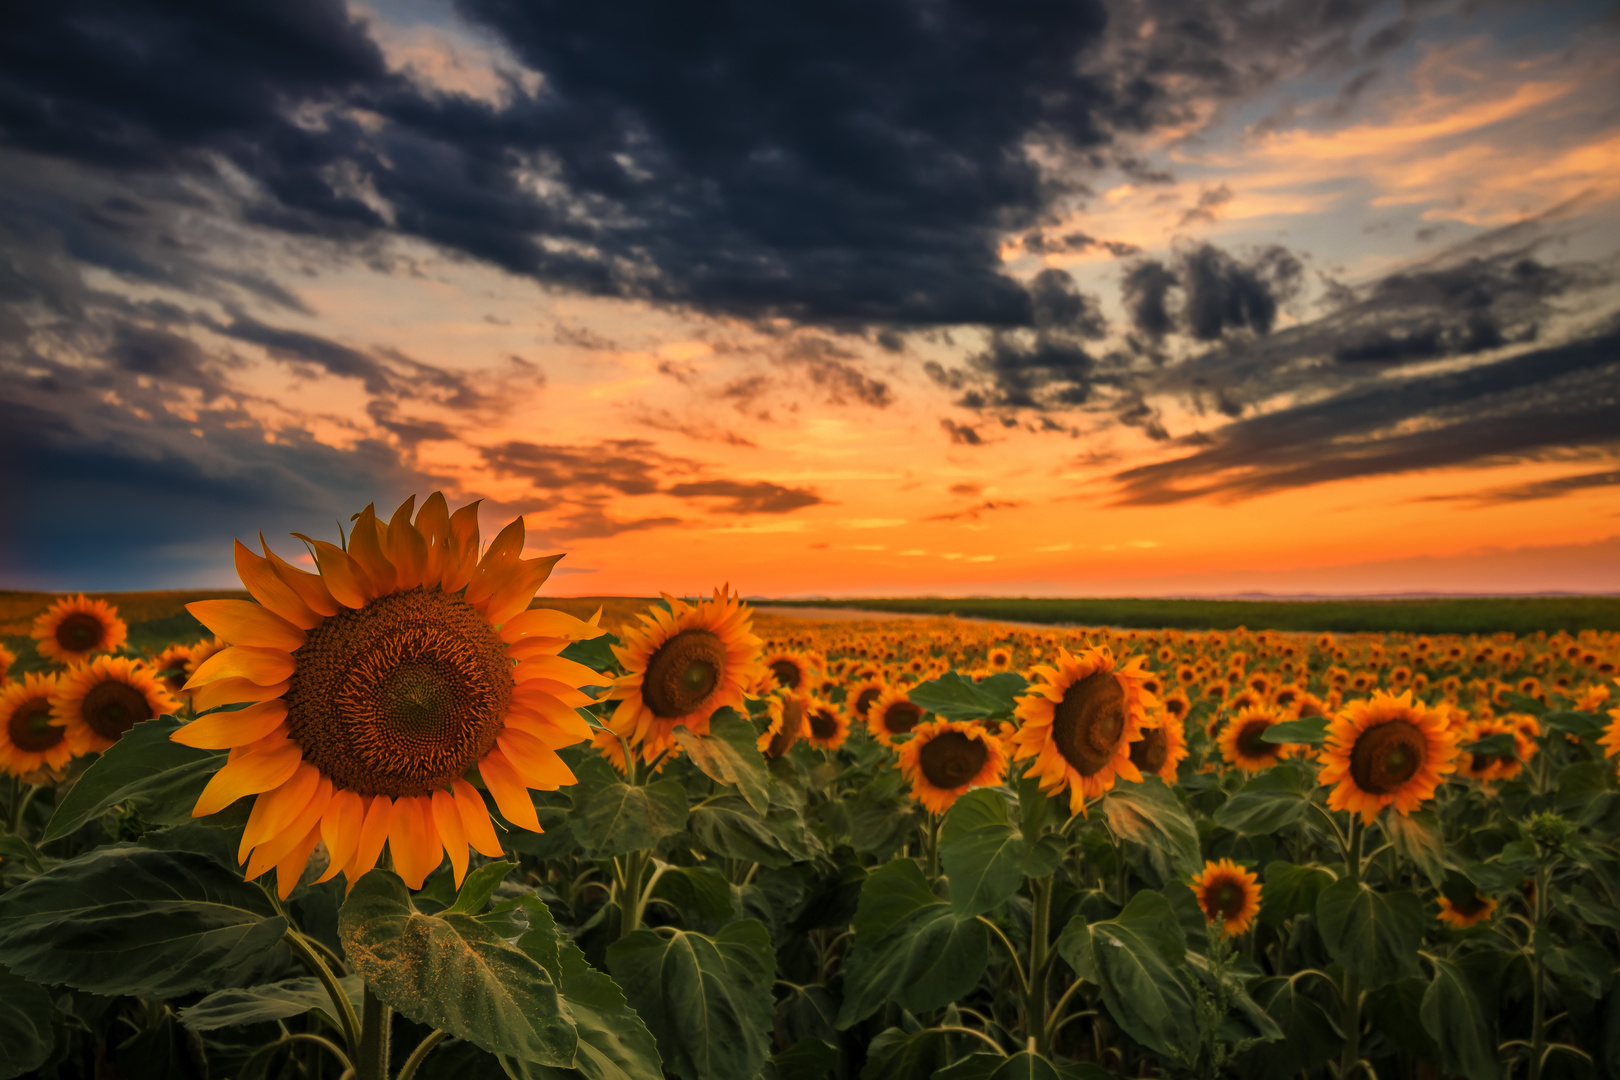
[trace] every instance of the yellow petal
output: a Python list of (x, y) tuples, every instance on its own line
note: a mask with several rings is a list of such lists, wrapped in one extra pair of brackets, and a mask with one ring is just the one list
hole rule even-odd
[(193, 817), (207, 816), (222, 810), (244, 796), (271, 790), (288, 780), (303, 761), (297, 744), (287, 741), (282, 748), (266, 754), (251, 754), (232, 758), (209, 780), (192, 812)]
[(555, 565), (564, 556), (560, 554), (540, 558), (521, 560), (507, 572), (505, 580), (497, 585), (487, 599), (475, 605), (492, 625), (500, 625), (527, 609), (540, 586), (546, 581)]
[(347, 608), (356, 609), (363, 607), (374, 594), (370, 593), (370, 581), (361, 568), (346, 552), (336, 546), (324, 541), (313, 540), (301, 534), (294, 533), (314, 548), (322, 580), (334, 599)]
[(261, 532), (259, 539), (264, 556), (270, 563), (277, 576), (293, 589), (310, 609), (324, 618), (338, 614), (343, 608), (335, 599), (319, 574), (307, 572), (291, 565), (270, 550)]
[(277, 877), (277, 890), (279, 898), (285, 901), (296, 887), (304, 872), (309, 858), (320, 838), (320, 831), (318, 825), (309, 830), (306, 836), (276, 865)]
[(320, 785), (321, 777), (318, 768), (308, 763), (302, 763), (288, 780), (276, 788), (262, 794), (256, 799), (240, 843), (238, 861), (243, 862), (252, 850), (287, 828), (306, 807)]
[(540, 718), (525, 708), (515, 707), (508, 711), (504, 723), (509, 728), (522, 731), (538, 740), (546, 746), (554, 750), (573, 745), (591, 737), (589, 730), (582, 736), (555, 726)]
[(394, 868), (408, 888), (414, 891), (420, 889), (427, 875), (433, 871), (442, 860), (443, 853), (428, 811), (419, 796), (405, 796), (396, 800), (389, 835), (389, 847), (392, 854)]
[(503, 816), (512, 824), (533, 832), (542, 831), (530, 796), (519, 773), (498, 748), (491, 750), (479, 763), (479, 772)]
[(459, 508), (449, 519), (450, 536), (441, 587), (444, 592), (457, 592), (468, 584), (477, 565), (479, 545), (479, 532), (477, 522), (477, 513), (482, 499)]
[(374, 598), (394, 591), (397, 583), (397, 570), (383, 553), (381, 527), (376, 520), (373, 506), (367, 505), (354, 523), (349, 537), (348, 554), (361, 568), (372, 585), (367, 595)]
[(185, 605), (188, 612), (211, 631), (233, 645), (259, 646), (277, 649), (289, 653), (301, 647), (308, 639), (303, 630), (261, 605), (241, 600), (222, 599), (196, 602)]
[(488, 857), (497, 858), (504, 854), (494, 830), (493, 825), (482, 797), (472, 785), (464, 779), (456, 778), (451, 784), (467, 841), (475, 850)]
[(442, 493), (434, 492), (426, 499), (416, 517), (415, 527), (425, 544), (425, 562), (422, 574), (422, 582), (428, 589), (438, 584), (443, 577), (449, 553), (450, 533), (450, 519), (446, 501)]
[(252, 705), (237, 711), (213, 713), (187, 723), (171, 735), (171, 741), (196, 748), (209, 749), (226, 749), (251, 743), (268, 735), (285, 720), (288, 710), (285, 700), (277, 699)]
[(375, 796), (367, 808), (358, 844), (351, 866), (345, 869), (345, 877), (349, 888), (374, 867), (389, 836), (394, 808), (392, 800), (386, 796)]
[(524, 701), (519, 705), (514, 705), (513, 709), (521, 709), (536, 715), (542, 720), (552, 726), (576, 736), (576, 741), (592, 737), (592, 729), (588, 722), (573, 708), (549, 695), (532, 693), (524, 695)]
[(567, 706), (576, 708), (591, 704), (595, 700), (577, 687), (550, 679), (534, 679), (523, 681), (516, 686), (513, 693), (513, 701), (531, 704), (549, 696)]
[(193, 710), (199, 713), (227, 704), (265, 702), (282, 697), (290, 689), (290, 681), (285, 681), (268, 686), (261, 686), (247, 679), (231, 677), (212, 682), (191, 692)]
[(606, 685), (611, 679), (582, 664), (557, 656), (542, 656), (527, 660), (517, 666), (513, 676), (516, 683), (522, 684), (534, 679), (549, 679), (574, 687), (593, 685)]
[(410, 521), (416, 499), (413, 494), (398, 508), (387, 526), (384, 553), (397, 572), (396, 588), (403, 590), (414, 588), (423, 584), (428, 559), (427, 545), (422, 535)]
[(441, 841), (450, 859), (457, 889), (461, 887), (469, 862), (468, 844), (456, 800), (453, 795), (443, 789), (435, 789), (431, 796), (432, 817)]
[(302, 629), (311, 629), (320, 622), (320, 616), (306, 605), (297, 593), (277, 575), (268, 560), (257, 555), (240, 542), (235, 541), (235, 564), (239, 576), (250, 595), (266, 608)]
[(226, 678), (242, 678), (260, 686), (269, 686), (289, 679), (296, 666), (292, 657), (284, 650), (249, 646), (232, 646), (215, 653), (202, 663), (182, 689), (189, 690)]
[(587, 640), (607, 633), (605, 629), (558, 610), (546, 608), (535, 608), (523, 612), (504, 622), (499, 633), (501, 640), (510, 644), (515, 643), (526, 637), (561, 638), (568, 641)]
[(318, 882), (329, 880), (348, 866), (358, 848), (365, 817), (365, 801), (359, 794), (347, 789), (334, 790), (332, 799), (321, 819), (320, 827), (322, 839), (328, 850), (330, 864)]
[(507, 572), (517, 566), (524, 544), (526, 530), (521, 516), (507, 525), (491, 544), (478, 564), (464, 595), (468, 602), (476, 605), (487, 599), (499, 588), (507, 582)]
[(311, 830), (318, 830), (321, 817), (330, 803), (333, 787), (329, 778), (320, 776), (314, 792), (288, 824), (281, 831), (269, 837), (252, 852), (244, 877), (251, 880), (281, 863), (307, 837)]
[(574, 775), (556, 753), (539, 739), (521, 730), (509, 727), (503, 730), (497, 738), (497, 745), (506, 758), (517, 770), (525, 787), (543, 790), (554, 790), (577, 782)]

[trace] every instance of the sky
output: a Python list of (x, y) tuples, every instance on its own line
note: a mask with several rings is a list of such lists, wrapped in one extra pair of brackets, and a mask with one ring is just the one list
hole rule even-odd
[(1081, 0), (567, 4), (551, 0), (247, 0), (215, 6), (136, 0), (63, 0), (0, 10), (0, 587), (50, 590), (204, 588), (232, 585), (232, 537), (308, 561), (292, 530), (332, 540), (357, 510), (443, 489), (453, 505), (479, 498), (486, 536), (522, 514), (532, 555), (568, 552), (545, 591), (564, 595), (704, 592), (725, 582), (749, 595), (1140, 595), (1620, 592), (1620, 17), (1614, 4), (1457, 0)]

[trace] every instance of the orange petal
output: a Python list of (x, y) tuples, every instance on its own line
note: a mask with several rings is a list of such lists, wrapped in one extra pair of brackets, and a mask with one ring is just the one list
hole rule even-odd
[(388, 796), (375, 796), (371, 801), (364, 818), (359, 841), (352, 864), (343, 871), (349, 888), (374, 867), (390, 834), (394, 805)]
[(576, 744), (591, 736), (589, 732), (582, 736), (553, 725), (523, 707), (513, 707), (508, 712), (504, 721), (507, 728), (525, 732), (553, 750)]
[(423, 586), (430, 588), (438, 584), (443, 577), (449, 552), (450, 532), (450, 519), (446, 501), (441, 492), (434, 492), (426, 499), (416, 517), (415, 528), (424, 540), (426, 557), (422, 577)]
[(193, 817), (207, 816), (222, 810), (244, 796), (268, 791), (279, 786), (291, 777), (302, 762), (301, 752), (297, 744), (287, 741), (282, 748), (266, 754), (250, 754), (232, 758), (209, 780), (192, 812)]
[(556, 753), (541, 740), (521, 730), (507, 727), (497, 736), (497, 744), (506, 758), (518, 771), (525, 787), (542, 790), (552, 790), (577, 783), (574, 775)]
[(549, 696), (567, 706), (576, 708), (591, 704), (595, 699), (584, 693), (577, 687), (551, 679), (530, 679), (519, 683), (514, 689), (513, 700), (528, 704), (531, 698)]
[(580, 663), (557, 656), (546, 655), (529, 659), (518, 665), (513, 673), (514, 681), (520, 684), (536, 679), (549, 679), (574, 687), (593, 685), (606, 685), (611, 679)]
[(443, 857), (436, 830), (432, 827), (431, 812), (420, 797), (406, 796), (396, 800), (389, 835), (389, 847), (392, 854), (394, 868), (408, 888), (414, 891), (420, 889), (427, 875), (435, 869)]
[(290, 681), (285, 681), (269, 686), (261, 686), (247, 679), (231, 677), (212, 682), (191, 692), (193, 711), (200, 713), (228, 704), (265, 702), (282, 697), (290, 689)]
[(225, 749), (248, 744), (269, 735), (284, 721), (287, 714), (287, 703), (281, 698), (251, 705), (242, 710), (214, 713), (187, 723), (171, 735), (171, 741), (194, 748), (211, 749)]
[(478, 766), (480, 774), (503, 816), (512, 824), (533, 832), (542, 832), (531, 798), (521, 775), (499, 748), (494, 748), (484, 757)]
[(460, 508), (449, 519), (450, 534), (441, 589), (446, 592), (457, 592), (468, 584), (477, 565), (479, 546), (479, 532), (477, 522), (477, 514), (481, 499)]
[(394, 591), (398, 580), (397, 570), (383, 553), (383, 540), (381, 527), (375, 516), (374, 506), (368, 504), (354, 523), (349, 537), (348, 554), (360, 566), (371, 583), (370, 597), (377, 597)]
[(476, 605), (486, 600), (507, 582), (509, 572), (517, 568), (525, 541), (525, 527), (521, 516), (505, 526), (491, 544), (480, 561), (467, 587), (464, 599)]
[(278, 897), (285, 901), (296, 887), (303, 874), (310, 856), (321, 837), (318, 824), (309, 830), (306, 836), (276, 865)]
[(514, 709), (526, 710), (536, 715), (547, 724), (577, 737), (576, 741), (591, 737), (593, 729), (580, 713), (550, 695), (540, 694), (526, 694), (521, 705), (514, 705)]
[(397, 576), (396, 589), (411, 589), (423, 584), (427, 563), (427, 545), (421, 534), (410, 522), (416, 497), (412, 494), (396, 511), (387, 526), (384, 554), (395, 568)]
[(238, 861), (244, 862), (252, 850), (282, 830), (297, 817), (319, 786), (320, 774), (315, 766), (305, 763), (297, 768), (291, 778), (276, 788), (257, 796), (239, 846)]
[(303, 645), (308, 639), (303, 630), (261, 605), (246, 601), (224, 599), (195, 602), (185, 605), (187, 611), (211, 631), (233, 645), (262, 646), (290, 653)]
[(302, 534), (294, 534), (315, 548), (321, 578), (335, 600), (346, 607), (356, 609), (362, 608), (373, 594), (369, 591), (371, 583), (361, 567), (342, 549), (325, 541), (312, 540)]
[(261, 533), (259, 538), (264, 555), (278, 576), (295, 591), (311, 610), (324, 617), (336, 616), (343, 608), (335, 599), (319, 574), (307, 572), (291, 565), (270, 550)]
[(311, 629), (319, 623), (321, 617), (307, 606), (296, 592), (277, 576), (268, 560), (257, 555), (240, 542), (235, 541), (235, 561), (238, 574), (251, 596), (266, 608), (302, 629)]
[(500, 625), (527, 609), (539, 587), (546, 581), (555, 565), (564, 556), (560, 554), (521, 561), (508, 572), (505, 582), (498, 585), (487, 599), (476, 605), (492, 625)]
[(436, 789), (432, 792), (431, 801), (432, 817), (439, 836), (450, 859), (457, 889), (461, 886), (469, 861), (468, 844), (455, 797), (443, 789)]
[(535, 608), (521, 613), (504, 622), (499, 634), (501, 640), (510, 644), (515, 643), (526, 637), (559, 638), (569, 641), (586, 640), (601, 636), (607, 632), (600, 627), (558, 610), (546, 608)]
[(452, 781), (452, 789), (468, 843), (476, 850), (487, 857), (496, 858), (504, 854), (495, 832), (483, 798), (473, 786), (464, 779), (457, 778)]
[(269, 686), (289, 679), (296, 666), (292, 656), (280, 649), (246, 646), (230, 646), (207, 658), (199, 667), (182, 689), (189, 690), (226, 678), (242, 678), (260, 686)]
[(358, 848), (365, 817), (365, 799), (351, 790), (341, 789), (335, 791), (320, 824), (322, 840), (328, 848), (329, 866), (318, 882), (329, 880), (348, 866)]
[(255, 879), (269, 869), (281, 863), (307, 836), (311, 830), (318, 830), (321, 817), (330, 803), (333, 787), (329, 778), (320, 775), (314, 792), (289, 823), (254, 849), (244, 875), (249, 880)]

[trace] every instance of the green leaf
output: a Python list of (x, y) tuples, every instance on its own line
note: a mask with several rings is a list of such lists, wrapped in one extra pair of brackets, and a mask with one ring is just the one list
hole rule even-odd
[(1007, 798), (997, 789), (978, 789), (960, 797), (947, 813), (940, 835), (939, 854), (950, 883), (953, 910), (958, 917), (965, 918), (991, 911), (1012, 897), (1027, 878), (1043, 877), (1053, 872), (1062, 856), (1053, 846), (1029, 841), (1018, 827), (1008, 821)]
[(1016, 704), (1016, 696), (1027, 688), (1027, 681), (1015, 673), (1001, 673), (976, 683), (953, 670), (938, 678), (919, 684), (906, 694), (912, 703), (946, 720), (967, 720), (1002, 719), (1010, 717)]
[(1483, 738), (1461, 746), (1460, 749), (1473, 755), (1481, 755), (1512, 758), (1517, 756), (1517, 743), (1513, 734), (1504, 732), (1487, 736)]
[(1319, 745), (1325, 742), (1329, 719), (1324, 716), (1316, 716), (1281, 722), (1270, 726), (1261, 735), (1262, 741), (1277, 744), (1298, 744)]
[(1253, 1076), (1257, 1080), (1287, 1080), (1303, 1072), (1309, 1072), (1338, 1057), (1344, 1042), (1320, 1004), (1305, 993), (1310, 979), (1280, 977), (1260, 980), (1253, 987), (1253, 997), (1282, 1031), (1284, 1038), (1257, 1046), (1243, 1060), (1237, 1076)]
[(488, 1051), (549, 1065), (568, 1067), (574, 1063), (577, 1041), (573, 1023), (564, 1012), (555, 981), (538, 961), (471, 916), (449, 912), (429, 916), (415, 910), (403, 882), (392, 871), (372, 870), (357, 883), (339, 912), (339, 935), (347, 957), (378, 998), (411, 1020), (447, 1031)]
[(867, 1046), (867, 1060), (860, 1075), (862, 1080), (931, 1080), (952, 1058), (950, 1034), (932, 1029), (907, 1030), (891, 1027), (882, 1032)]
[(772, 868), (810, 859), (813, 854), (801, 817), (793, 810), (782, 806), (773, 806), (763, 818), (740, 796), (724, 795), (703, 803), (693, 809), (690, 816), (690, 830), (699, 843), (712, 854), (750, 860)]
[[(611, 650), (612, 646), (621, 644), (620, 638), (609, 633), (590, 639), (572, 642), (563, 649), (560, 654), (563, 658), (582, 664), (600, 673), (607, 673), (618, 669), (618, 662)], [(609, 675), (602, 685), (610, 684), (613, 676)]]
[(577, 1074), (588, 1080), (664, 1080), (655, 1039), (635, 1011), (629, 1007), (619, 986), (607, 975), (591, 967), (578, 947), (565, 936), (559, 936), (561, 984), (566, 1012), (575, 1025), (579, 1040), (572, 1070), (530, 1063), (510, 1062), (507, 1067), (508, 1074), (543, 1080), (564, 1080)]
[(1062, 1080), (1061, 1074), (1053, 1064), (1037, 1054), (1026, 1050), (1007, 1056), (990, 1053), (974, 1053), (951, 1066), (934, 1074), (934, 1080)]
[(288, 958), (277, 946), (288, 927), (261, 890), (207, 856), (181, 851), (159, 851), (127, 845), (96, 848), (0, 896), (0, 961), (18, 975), (45, 984), (64, 984), (99, 994), (167, 998), (202, 990), (251, 982)]
[(0, 1080), (11, 1080), (40, 1066), (51, 1055), (55, 1044), (52, 1023), (53, 1010), (49, 990), (0, 968)]
[(38, 852), (25, 838), (12, 833), (0, 833), (0, 878), (9, 878), (16, 884), (45, 872), (45, 864)]
[(578, 772), (580, 783), (572, 793), (574, 807), (569, 819), (572, 830), (590, 858), (602, 858), (653, 848), (662, 840), (681, 831), (688, 820), (686, 792), (676, 780), (660, 780), (644, 786), (626, 784), (601, 759), (586, 759), (596, 766), (585, 765)]
[(1421, 944), (1425, 922), (1421, 901), (1410, 891), (1378, 892), (1364, 883), (1345, 878), (1325, 888), (1318, 898), (1316, 911), (1319, 930), (1332, 957), (1354, 974), (1366, 989), (1375, 989), (1412, 975), (1417, 970), (1416, 953)]
[(1302, 866), (1283, 861), (1274, 861), (1265, 867), (1258, 920), (1265, 925), (1278, 925), (1290, 917), (1315, 911), (1317, 900), (1322, 891), (1337, 879), (1332, 872), (1317, 866)]
[(730, 924), (713, 937), (686, 931), (668, 931), (666, 935), (643, 928), (608, 946), (608, 964), (614, 976), (654, 1036), (666, 1070), (683, 1080), (754, 1080), (768, 1056), (772, 1023), (775, 958), (767, 931), (759, 921), (750, 919)]
[(1415, 866), (1437, 889), (1444, 882), (1446, 873), (1445, 848), (1440, 822), (1432, 810), (1418, 810), (1407, 816), (1394, 812), (1384, 814), (1381, 819), (1382, 828), (1397, 853)]
[(658, 862), (655, 866), (662, 871), (652, 892), (653, 898), (665, 901), (678, 910), (692, 913), (703, 919), (722, 924), (731, 919), (735, 913), (735, 901), (731, 884), (720, 871), (711, 866), (681, 867)]
[(719, 783), (734, 785), (753, 808), (760, 813), (766, 813), (770, 804), (770, 776), (763, 756), (757, 746), (757, 735), (751, 723), (729, 706), (716, 711), (710, 719), (709, 735), (698, 735), (683, 727), (676, 729), (675, 738), (694, 764), (707, 776)]
[(1202, 868), (1202, 856), (1197, 829), (1176, 795), (1157, 775), (1145, 775), (1142, 783), (1118, 783), (1102, 799), (1102, 810), (1113, 833), (1125, 842), (1128, 849), (1143, 859), (1162, 882), (1191, 877)]
[(839, 1057), (837, 1047), (818, 1038), (804, 1038), (772, 1056), (761, 1075), (763, 1080), (824, 1080), (836, 1065)]
[(68, 835), (120, 803), (133, 802), (147, 821), (161, 826), (188, 823), (199, 794), (228, 757), (228, 750), (200, 750), (172, 742), (169, 737), (183, 725), (175, 716), (167, 715), (137, 724), (91, 764), (81, 777), (70, 787), (45, 828), (42, 844)]
[(517, 864), (510, 861), (495, 861), (468, 872), (455, 899), (445, 913), (456, 913), (476, 916), (484, 911), (492, 894), (495, 890)]
[(1267, 835), (1274, 833), (1297, 821), (1306, 811), (1309, 799), (1298, 770), (1289, 765), (1277, 765), (1252, 778), (1212, 815), (1216, 822), (1227, 829), (1250, 836)]
[[(316, 977), (306, 976), (263, 985), (216, 991), (195, 1004), (179, 1011), (179, 1019), (184, 1026), (195, 1031), (207, 1031), (233, 1026), (286, 1019), (319, 1009), (335, 1020), (337, 1010), (322, 983)], [(359, 1015), (362, 1004), (363, 982), (357, 974), (339, 978), (340, 985)]]
[(1601, 737), (1610, 721), (1606, 714), (1565, 710), (1549, 711), (1541, 717), (1540, 721), (1544, 730), (1555, 730), (1561, 733), (1574, 734), (1577, 738), (1594, 739)]
[(1079, 976), (1099, 986), (1113, 1022), (1138, 1042), (1174, 1062), (1183, 1050), (1199, 1044), (1195, 1003), (1174, 969), (1181, 957), (1172, 960), (1166, 955), (1167, 935), (1172, 932), (1179, 938), (1180, 930), (1168, 902), (1159, 894), (1145, 891), (1137, 894), (1118, 918), (1089, 924), (1078, 914), (1065, 927), (1057, 943), (1058, 951)]
[(843, 1001), (836, 1024), (841, 1030), (867, 1017), (890, 999), (915, 1013), (939, 1008), (968, 994), (976, 986), (988, 962), (988, 929), (976, 918), (960, 918), (949, 901), (936, 896), (913, 859), (900, 858), (873, 872), (864, 883), (853, 923), (854, 939), (846, 965)]
[(1424, 1028), (1439, 1049), (1445, 1072), (1464, 1075), (1470, 1080), (1497, 1080), (1499, 1070), (1496, 1050), (1497, 1040), (1490, 1021), (1475, 994), (1464, 970), (1446, 959), (1431, 958), (1435, 971), (1434, 980), (1423, 995), (1419, 1016)]

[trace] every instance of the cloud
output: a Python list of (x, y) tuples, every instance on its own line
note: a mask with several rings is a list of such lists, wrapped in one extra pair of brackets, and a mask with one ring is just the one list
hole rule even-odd
[(961, 424), (949, 418), (942, 418), (939, 426), (947, 433), (952, 444), (977, 446), (982, 445), (983, 440), (977, 429), (969, 425)]
[(948, 512), (928, 517), (923, 520), (944, 522), (961, 521), (978, 522), (984, 513), (999, 510), (1018, 508), (1025, 505), (1022, 501), (1008, 500), (987, 500), (979, 504), (962, 510)]
[[(1177, 330), (1198, 341), (1214, 341), (1235, 330), (1268, 335), (1276, 322), (1279, 306), (1297, 295), (1303, 283), (1303, 267), (1298, 258), (1279, 245), (1268, 245), (1242, 261), (1206, 242), (1178, 251), (1169, 264), (1146, 259), (1129, 268), (1122, 287), (1124, 302), (1135, 330), (1154, 342)], [(1173, 313), (1168, 302), (1173, 290), (1179, 291), (1182, 303)]]
[(721, 498), (731, 500), (718, 508), (719, 512), (731, 514), (780, 514), (825, 502), (822, 498), (812, 490), (804, 488), (791, 488), (767, 482), (743, 482), (727, 480), (710, 480), (676, 484), (667, 489), (667, 493), (682, 498)]
[(516, 440), (485, 448), (481, 452), (484, 462), (499, 476), (517, 476), (527, 479), (536, 490), (553, 492), (574, 489), (602, 488), (627, 496), (654, 494), (661, 489), (662, 473), (672, 468), (694, 468), (694, 463), (670, 457), (657, 450), (652, 441), (640, 439), (612, 439), (588, 446), (548, 445)]
[(1550, 499), (1573, 493), (1594, 489), (1620, 486), (1620, 470), (1612, 470), (1568, 475), (1513, 485), (1496, 487), (1463, 494), (1426, 496), (1422, 501), (1463, 501), (1481, 505), (1499, 505)]

